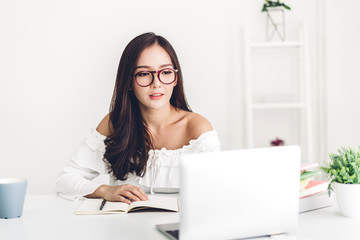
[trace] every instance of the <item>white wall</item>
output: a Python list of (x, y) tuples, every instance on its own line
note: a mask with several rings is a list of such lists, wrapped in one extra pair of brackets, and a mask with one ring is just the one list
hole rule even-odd
[(348, 0), (342, 1), (340, 7), (336, 0), (326, 1), (326, 30), (325, 34), (326, 38), (326, 83), (327, 125), (327, 137), (328, 141), (327, 152), (335, 152), (340, 146), (358, 148), (360, 145), (360, 45), (360, 15), (357, 13), (360, 8), (360, 2), (355, 0)]
[[(29, 179), (28, 193), (51, 193), (58, 173), (70, 158), (90, 128), (95, 127), (108, 110), (116, 74), (118, 62), (125, 45), (134, 37), (144, 32), (151, 31), (164, 36), (172, 43), (177, 52), (183, 69), (186, 95), (192, 109), (208, 118), (219, 133), (224, 149), (240, 148), (244, 147), (243, 104), (243, 90), (242, 27), (247, 23), (252, 26), (252, 37), (261, 41), (264, 37), (264, 15), (260, 13), (263, 0), (193, 1), (170, 2), (165, 0), (145, 1), (92, 1), (78, 0), (52, 1), (2, 0), (0, 11), (0, 120), (1, 127), (0, 150), (0, 177), (21, 176)], [(295, 27), (301, 19), (307, 19), (311, 26), (310, 31), (313, 69), (311, 74), (314, 81), (314, 99), (318, 104), (318, 48), (318, 1), (292, 1), (293, 12), (287, 12), (288, 38), (297, 38)], [(329, 131), (329, 138), (336, 138), (339, 133)], [(314, 123), (319, 125), (318, 117), (316, 113)], [(348, 122), (348, 127), (356, 126), (354, 122)], [(346, 89), (350, 86), (344, 85), (342, 90)], [(317, 136), (317, 145), (321, 137)], [(344, 100), (343, 105), (350, 104)], [(328, 126), (332, 127), (330, 120)]]
[(248, 3), (233, 0), (224, 5), (221, 1), (186, 1), (170, 3), (162, 0), (150, 1), (89, 1), (85, 0), (47, 1), (8, 0), (2, 2), (0, 10), (0, 53), (1, 72), (0, 96), (2, 136), (0, 142), (0, 177), (21, 176), (29, 178), (29, 193), (52, 192), (55, 180), (60, 170), (69, 159), (90, 128), (95, 127), (107, 112), (111, 97), (119, 59), (125, 46), (133, 37), (148, 31), (153, 31), (166, 37), (174, 46), (178, 53), (184, 74), (185, 88), (190, 105), (193, 110), (207, 117), (218, 131), (222, 141), (226, 147), (228, 130), (227, 117), (227, 79), (229, 79), (229, 62), (230, 46), (238, 46), (238, 41), (229, 37), (234, 29), (238, 31), (247, 14)]

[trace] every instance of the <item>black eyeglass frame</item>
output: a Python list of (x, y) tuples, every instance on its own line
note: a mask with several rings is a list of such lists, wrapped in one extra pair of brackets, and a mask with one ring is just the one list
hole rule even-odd
[[(169, 85), (173, 83), (177, 80), (177, 77), (178, 69), (167, 68), (156, 71), (141, 71), (137, 73), (134, 75), (133, 76), (135, 80), (135, 81), (139, 86), (144, 87), (150, 86), (153, 83), (154, 79), (154, 74), (157, 74), (157, 76), (159, 80), (162, 84)], [(161, 81), (160, 77), (160, 73), (166, 70), (170, 70), (175, 72), (175, 77), (173, 81), (169, 83), (164, 83), (166, 82)], [(143, 85), (139, 84), (136, 78), (138, 74), (142, 74), (140, 73), (151, 73), (152, 77), (152, 81), (147, 85)]]

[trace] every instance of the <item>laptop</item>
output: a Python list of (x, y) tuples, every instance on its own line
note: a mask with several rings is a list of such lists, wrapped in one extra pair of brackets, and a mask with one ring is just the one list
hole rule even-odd
[(300, 159), (301, 151), (299, 146), (274, 147), (190, 154), (184, 155), (180, 161), (181, 173), (180, 206), (180, 224), (176, 223), (156, 225), (157, 229), (171, 239), (179, 239), (183, 240), (192, 239), (231, 239), (269, 236), (293, 232), (297, 228), (299, 208)]

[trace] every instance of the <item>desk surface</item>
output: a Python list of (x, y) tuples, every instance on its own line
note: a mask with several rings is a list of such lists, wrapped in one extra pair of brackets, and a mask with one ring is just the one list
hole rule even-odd
[[(0, 219), (0, 227), (1, 239), (12, 240), (53, 239), (84, 239), (91, 240), (108, 239), (139, 239), (162, 240), (166, 238), (154, 228), (156, 224), (179, 222), (179, 213), (157, 212), (144, 212), (125, 214), (103, 215), (73, 215), (80, 203), (66, 200), (54, 195), (30, 195), (26, 197), (23, 216), (17, 219)], [(351, 240), (360, 239), (360, 219), (345, 218), (338, 212), (336, 202), (333, 207), (327, 208), (305, 213), (299, 215), (299, 226), (297, 232), (290, 236), (282, 237), (279, 239), (297, 239), (301, 240), (322, 239), (342, 239)]]

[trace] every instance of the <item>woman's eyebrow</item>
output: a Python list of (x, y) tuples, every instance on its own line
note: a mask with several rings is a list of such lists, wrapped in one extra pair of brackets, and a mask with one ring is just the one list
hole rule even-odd
[[(150, 66), (144, 65), (139, 65), (141, 66), (137, 66), (136, 69), (141, 68), (152, 68)], [(171, 66), (172, 68), (173, 64), (164, 64), (159, 67), (161, 68), (167, 67)]]
[(172, 68), (173, 64), (163, 64), (165, 65), (161, 65), (160, 68), (171, 66)]

